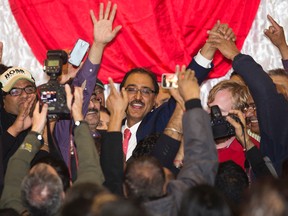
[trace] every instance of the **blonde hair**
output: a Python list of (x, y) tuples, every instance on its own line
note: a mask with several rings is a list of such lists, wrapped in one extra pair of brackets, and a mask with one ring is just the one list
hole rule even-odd
[(239, 84), (239, 83), (232, 80), (224, 80), (215, 85), (210, 91), (208, 97), (208, 101), (207, 103), (208, 105), (214, 101), (217, 93), (220, 91), (227, 89), (231, 94), (232, 96), (232, 100), (233, 104), (232, 109), (243, 110), (243, 108), (247, 105), (247, 101), (250, 95), (248, 88), (246, 86)]

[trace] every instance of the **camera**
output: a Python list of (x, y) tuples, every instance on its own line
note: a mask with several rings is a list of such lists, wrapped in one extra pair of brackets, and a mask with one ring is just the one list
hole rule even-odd
[(41, 104), (48, 103), (48, 117), (51, 118), (68, 119), (70, 116), (70, 112), (67, 106), (66, 99), (66, 94), (64, 86), (60, 84), (57, 80), (58, 76), (60, 76), (62, 72), (62, 66), (67, 63), (68, 56), (66, 52), (62, 50), (49, 50), (47, 53), (47, 58), (44, 63), (44, 71), (50, 76), (50, 80), (46, 84), (40, 85), (37, 89), (39, 99)]
[[(214, 139), (219, 139), (234, 136), (235, 134), (235, 130), (233, 126), (227, 121), (226, 122), (226, 118), (222, 116), (219, 106), (216, 105), (211, 107), (211, 114), (210, 112), (211, 118), (211, 123), (213, 135)], [(228, 115), (238, 122), (240, 122), (239, 118), (235, 115)]]

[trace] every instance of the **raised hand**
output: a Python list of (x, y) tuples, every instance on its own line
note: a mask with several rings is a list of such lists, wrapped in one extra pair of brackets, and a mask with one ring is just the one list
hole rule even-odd
[(67, 101), (67, 105), (72, 114), (74, 121), (80, 121), (84, 119), (84, 117), (82, 113), (83, 97), (83, 89), (84, 89), (83, 85), (80, 87), (75, 86), (74, 89), (74, 93), (72, 94), (70, 86), (67, 84), (66, 83), (65, 88)]
[(116, 4), (113, 5), (112, 10), (110, 13), (111, 7), (111, 2), (109, 1), (106, 8), (105, 13), (104, 12), (104, 4), (100, 2), (99, 16), (99, 20), (96, 19), (94, 12), (90, 9), (90, 14), (94, 27), (93, 33), (94, 35), (94, 40), (88, 55), (89, 60), (94, 64), (100, 64), (103, 52), (103, 51), (106, 45), (111, 41), (112, 41), (122, 27), (123, 26), (118, 26), (113, 29), (112, 26), (115, 16), (117, 8)]
[(33, 112), (33, 118), (31, 131), (36, 131), (34, 132), (42, 133), (45, 126), (46, 125), (48, 109), (48, 105), (47, 104), (43, 104), (43, 105), (40, 112), (40, 102), (38, 101), (35, 106), (35, 108)]
[(189, 69), (187, 71), (185, 65), (182, 65), (181, 70), (178, 67), (178, 87), (180, 95), (181, 95), (185, 102), (191, 99), (192, 99), (200, 98), (200, 88), (198, 84), (197, 78), (195, 77), (195, 73), (194, 71)]
[(121, 93), (116, 90), (113, 80), (109, 77), (108, 79), (110, 86), (110, 93), (106, 101), (107, 107), (111, 114), (112, 115), (117, 113), (122, 115), (122, 120), (125, 116), (125, 112), (127, 108), (128, 104), (128, 96), (126, 91), (123, 87), (121, 90)]
[(244, 114), (239, 110), (231, 110), (230, 109), (229, 114), (233, 114), (239, 118), (240, 122), (237, 121), (230, 116), (228, 115), (226, 118), (226, 119), (235, 129), (236, 137), (237, 139), (246, 150), (248, 150), (254, 146), (253, 142), (250, 139), (248, 135), (246, 126)]
[(121, 93), (116, 90), (113, 80), (109, 77), (108, 79), (110, 86), (110, 93), (106, 101), (106, 103), (107, 107), (110, 112), (110, 121), (108, 129), (108, 131), (120, 131), (122, 123), (122, 121), (126, 114), (126, 110), (128, 105), (128, 96), (126, 91), (123, 87), (121, 90)]
[(235, 44), (236, 43), (230, 40), (226, 40), (222, 34), (218, 32), (209, 32), (209, 36), (210, 35), (213, 37), (209, 37), (207, 41), (207, 42), (211, 44), (211, 46), (216, 48), (227, 58), (231, 60), (233, 60), (235, 56), (239, 54), (240, 52)]
[[(207, 32), (209, 35), (209, 39), (211, 39), (216, 36), (212, 35), (214, 34), (209, 34), (212, 32), (217, 33), (223, 37), (223, 39), (225, 39), (231, 41), (236, 41), (236, 37), (232, 29), (232, 28), (229, 27), (228, 24), (222, 23), (218, 20), (215, 24), (211, 30), (207, 31)], [(210, 60), (212, 60), (214, 57), (217, 48), (216, 48), (210, 45), (212, 44), (206, 42), (202, 48), (201, 49), (201, 54), (206, 58)]]
[(97, 20), (93, 11), (94, 10), (90, 10), (90, 14), (92, 21), (94, 25), (94, 41), (95, 43), (99, 43), (105, 45), (111, 41), (112, 41), (122, 27), (121, 25), (116, 26), (113, 30), (112, 26), (115, 16), (117, 9), (117, 4), (114, 4), (111, 12), (111, 1), (108, 1), (108, 3), (105, 12), (104, 11), (104, 3), (100, 3), (99, 15), (99, 19)]
[(33, 94), (33, 95), (31, 94), (21, 106), (20, 109), (20, 111), (15, 121), (12, 126), (8, 128), (8, 132), (13, 136), (15, 137), (19, 135), (18, 134), (32, 126), (32, 119), (30, 115), (30, 114), (32, 111), (33, 107), (36, 97), (37, 96)]
[(267, 17), (271, 24), (268, 29), (266, 29), (265, 28), (264, 33), (279, 50), (281, 53), (283, 59), (288, 59), (288, 47), (286, 42), (285, 35), (283, 27), (278, 24), (270, 15), (267, 15)]

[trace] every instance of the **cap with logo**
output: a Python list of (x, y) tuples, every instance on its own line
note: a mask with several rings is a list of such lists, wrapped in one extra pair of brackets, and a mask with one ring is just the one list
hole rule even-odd
[(98, 86), (102, 88), (103, 89), (105, 89), (104, 85), (97, 77), (96, 82), (96, 86)]
[(26, 69), (18, 67), (12, 67), (6, 71), (0, 76), (1, 88), (4, 92), (9, 92), (13, 87), (16, 82), (21, 79), (25, 79), (31, 82), (31, 83), (35, 83), (35, 81), (30, 72), (29, 73)]

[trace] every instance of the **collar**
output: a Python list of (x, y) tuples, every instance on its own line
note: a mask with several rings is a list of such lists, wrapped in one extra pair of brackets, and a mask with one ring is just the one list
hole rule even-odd
[(130, 131), (131, 133), (132, 134), (136, 134), (137, 131), (139, 126), (140, 125), (142, 121), (139, 122), (135, 124), (131, 127), (129, 128), (127, 124), (127, 120), (125, 120), (125, 123), (122, 127), (122, 134), (127, 127)]
[(235, 139), (235, 136), (234, 136), (230, 138), (224, 142), (216, 145), (216, 149), (218, 149), (229, 148), (231, 144)]

